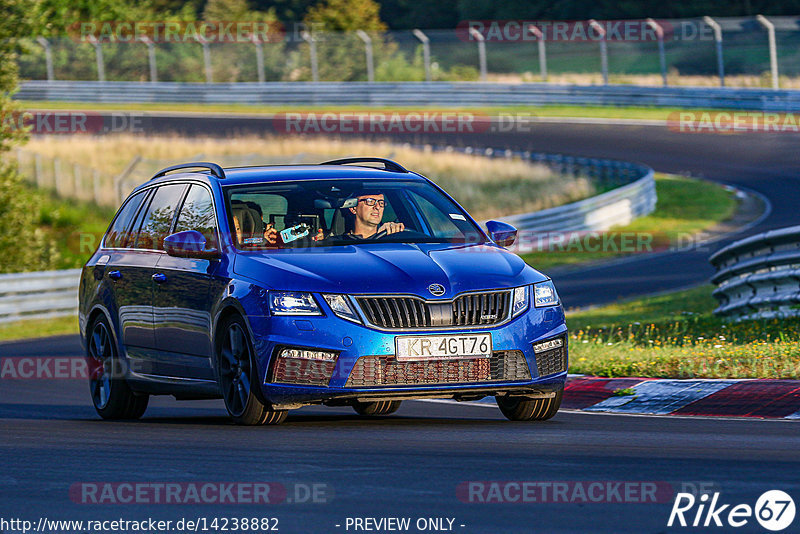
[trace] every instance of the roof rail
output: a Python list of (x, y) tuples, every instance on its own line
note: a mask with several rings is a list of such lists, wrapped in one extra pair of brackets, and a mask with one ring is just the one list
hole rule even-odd
[(152, 179), (154, 179), (165, 175), (173, 171), (184, 169), (199, 168), (207, 168), (211, 173), (213, 175), (220, 179), (225, 179), (226, 177), (224, 170), (220, 165), (208, 162), (193, 162), (191, 163), (187, 163), (175, 165), (162, 169), (155, 174)]
[(351, 158), (346, 158), (333, 160), (320, 163), (320, 165), (343, 165), (355, 163), (382, 163), (384, 166), (384, 170), (392, 172), (406, 173), (410, 172), (399, 164), (389, 159), (372, 157), (355, 157)]

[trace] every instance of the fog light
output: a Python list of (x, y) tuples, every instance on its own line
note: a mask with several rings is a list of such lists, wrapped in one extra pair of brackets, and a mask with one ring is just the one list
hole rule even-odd
[(334, 361), (337, 359), (337, 354), (332, 352), (320, 351), (301, 349), (285, 348), (280, 351), (279, 357), (284, 358), (290, 358), (311, 360)]
[(534, 344), (533, 349), (535, 353), (539, 353), (558, 348), (561, 348), (563, 345), (563, 338), (556, 338), (550, 340)]
[(307, 385), (327, 386), (333, 375), (338, 357), (338, 353), (300, 348), (280, 347), (277, 351), (271, 377), (272, 382), (278, 383), (301, 384)]

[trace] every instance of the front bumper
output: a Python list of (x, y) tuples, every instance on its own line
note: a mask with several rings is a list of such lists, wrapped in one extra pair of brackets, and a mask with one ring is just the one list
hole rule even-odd
[[(457, 331), (430, 329), (410, 331), (385, 331), (350, 322), (332, 315), (295, 317), (289, 316), (249, 317), (253, 334), (262, 395), (272, 405), (286, 408), (316, 403), (337, 404), (357, 400), (368, 400), (436, 397), (469, 400), (491, 395), (546, 395), (563, 385), (566, 379), (567, 357), (566, 328), (563, 307), (531, 308), (509, 322), (496, 327), (466, 327)], [(528, 379), (507, 381), (502, 380), (354, 387), (348, 381), (359, 358), (363, 356), (382, 356), (395, 358), (395, 338), (399, 335), (446, 335), (491, 332), (493, 352), (521, 351), (530, 372)], [(274, 383), (271, 377), (278, 347), (298, 347), (339, 353), (330, 380), (325, 385)], [(540, 375), (540, 368), (550, 372), (549, 366), (540, 366), (532, 344), (556, 337), (564, 337), (564, 366), (558, 372)]]

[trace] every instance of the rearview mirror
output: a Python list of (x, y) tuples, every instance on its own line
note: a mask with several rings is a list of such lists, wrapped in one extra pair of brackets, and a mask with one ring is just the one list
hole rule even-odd
[(339, 209), (356, 207), (358, 204), (358, 198), (346, 198), (344, 199), (315, 199), (314, 204), (315, 208), (320, 209), (326, 209), (337, 208)]
[(513, 226), (504, 222), (491, 220), (486, 222), (486, 227), (490, 238), (497, 244), (503, 247), (509, 247), (515, 242), (517, 235), (517, 229)]
[(188, 230), (175, 233), (168, 236), (164, 239), (164, 248), (168, 255), (178, 257), (201, 259), (214, 259), (220, 256), (219, 250), (213, 249), (207, 249), (207, 243), (205, 238), (202, 233), (194, 230)]

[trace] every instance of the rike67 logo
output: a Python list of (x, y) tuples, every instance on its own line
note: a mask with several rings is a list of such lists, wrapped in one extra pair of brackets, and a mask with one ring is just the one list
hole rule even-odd
[(720, 493), (716, 492), (711, 495), (705, 493), (697, 497), (690, 493), (678, 493), (672, 507), (667, 526), (695, 527), (724, 526), (736, 528), (745, 526), (755, 517), (756, 521), (764, 528), (771, 531), (781, 531), (789, 527), (793, 523), (796, 511), (794, 502), (791, 496), (781, 490), (770, 490), (760, 495), (753, 508), (748, 504), (721, 504), (720, 499)]

